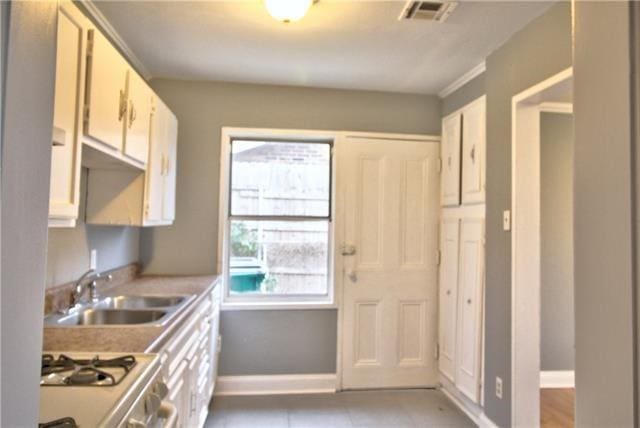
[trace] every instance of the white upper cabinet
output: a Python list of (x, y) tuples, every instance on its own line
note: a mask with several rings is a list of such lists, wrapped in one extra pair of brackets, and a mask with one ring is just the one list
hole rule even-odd
[(175, 218), (176, 159), (177, 151), (177, 119), (161, 100), (156, 98), (152, 111), (150, 149), (149, 162), (147, 170), (145, 188), (145, 210), (144, 223), (148, 225), (171, 224)]
[(176, 187), (177, 157), (177, 143), (178, 121), (171, 111), (167, 109), (168, 116), (167, 119), (167, 136), (164, 177), (163, 221), (172, 223), (175, 219)]
[(463, 112), (462, 161), (462, 194), (461, 196), (463, 204), (483, 203), (485, 200), (485, 169), (486, 135), (486, 116), (485, 112), (486, 108), (485, 96), (471, 103)]
[(442, 177), (441, 182), (441, 201), (443, 206), (451, 206), (460, 204), (460, 180), (461, 118), (461, 114), (454, 114), (444, 119), (442, 125), (443, 132), (441, 146)]
[(146, 165), (149, 152), (150, 127), (151, 119), (151, 102), (153, 94), (146, 82), (133, 70), (129, 70), (128, 77), (128, 94), (124, 151), (125, 155)]
[(54, 114), (52, 137), (52, 151), (50, 191), (49, 225), (53, 227), (74, 227), (78, 215), (80, 184), (81, 141), (79, 136), (82, 131), (82, 108), (83, 104), (86, 39), (87, 32), (86, 19), (70, 2), (62, 2), (59, 9), (57, 36), (56, 71)]
[(485, 203), (485, 183), (486, 169), (485, 165), (486, 139), (486, 97), (483, 96), (443, 119), (442, 126), (442, 185), (441, 202), (443, 206), (453, 206)]
[(122, 151), (124, 140), (124, 128), (127, 112), (127, 76), (129, 68), (128, 64), (120, 54), (98, 30), (89, 30), (89, 55), (87, 63), (87, 81), (85, 135), (90, 138), (117, 151)]

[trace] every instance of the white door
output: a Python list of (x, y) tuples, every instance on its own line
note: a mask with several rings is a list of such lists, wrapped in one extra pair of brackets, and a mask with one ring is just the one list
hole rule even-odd
[(87, 89), (88, 119), (85, 124), (85, 134), (93, 139), (119, 151), (123, 148), (125, 114), (127, 113), (126, 98), (126, 84), (128, 65), (119, 53), (99, 31), (90, 29), (89, 34), (91, 49), (91, 54), (87, 72)]
[(344, 389), (432, 386), (436, 384), (435, 343), (436, 334), (437, 286), (436, 260), (439, 206), (439, 180), (437, 169), (439, 146), (438, 142), (370, 139), (366, 138), (347, 138), (338, 143), (338, 192), (343, 205), (338, 207), (344, 222), (342, 253), (344, 270), (342, 279), (343, 297), (342, 381)]
[(441, 161), (442, 173), (441, 202), (443, 206), (452, 206), (460, 204), (460, 161), (461, 139), (461, 114), (456, 114), (443, 119), (442, 127), (442, 157)]
[(460, 220), (456, 218), (442, 219), (440, 230), (440, 245), (441, 257), (439, 275), (439, 336), (438, 340), (439, 346), (439, 368), (442, 374), (450, 380), (455, 383), (457, 313), (458, 278), (459, 256)]
[(128, 75), (128, 103), (124, 150), (124, 154), (131, 158), (136, 160), (141, 163), (146, 164), (148, 160), (149, 152), (149, 140), (151, 116), (151, 101), (153, 94), (146, 82), (133, 70), (129, 70)]
[(55, 90), (50, 189), (50, 219), (60, 220), (64, 219), (68, 221), (65, 225), (74, 227), (77, 216), (78, 218), (81, 145), (78, 133), (81, 132), (84, 79), (83, 80), (86, 30), (83, 26), (82, 15), (69, 2), (60, 4), (58, 19)]
[(463, 135), (462, 139), (463, 143), (462, 154), (462, 203), (465, 204), (485, 202), (485, 155), (486, 129), (485, 98), (483, 97), (468, 106), (463, 113)]
[(169, 222), (173, 222), (175, 218), (176, 175), (177, 167), (177, 143), (178, 121), (171, 111), (167, 109), (166, 138), (166, 145), (164, 175), (163, 215), (163, 220)]
[(458, 304), (458, 340), (456, 352), (457, 358), (456, 387), (477, 404), (480, 398), (481, 363), (482, 303), (484, 280), (484, 219), (478, 218), (465, 218), (461, 220)]
[(145, 179), (145, 214), (144, 219), (147, 225), (152, 223), (162, 221), (164, 177), (164, 155), (166, 150), (168, 109), (158, 98), (154, 98), (154, 105), (151, 111), (151, 121), (150, 138), (149, 155)]

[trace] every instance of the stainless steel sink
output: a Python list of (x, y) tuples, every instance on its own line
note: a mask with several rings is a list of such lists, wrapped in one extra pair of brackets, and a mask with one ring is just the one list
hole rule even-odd
[(86, 309), (76, 313), (62, 317), (57, 320), (57, 325), (121, 325), (144, 324), (159, 321), (169, 313), (163, 310), (144, 310), (110, 309)]
[(146, 296), (124, 295), (106, 298), (103, 307), (117, 309), (137, 309), (160, 308), (169, 308), (177, 306), (183, 303), (188, 296)]
[(118, 296), (105, 297), (94, 303), (85, 303), (72, 308), (66, 313), (56, 313), (45, 318), (45, 325), (56, 327), (117, 326), (151, 324), (156, 326), (165, 324), (177, 314), (197, 296), (193, 295), (116, 295)]

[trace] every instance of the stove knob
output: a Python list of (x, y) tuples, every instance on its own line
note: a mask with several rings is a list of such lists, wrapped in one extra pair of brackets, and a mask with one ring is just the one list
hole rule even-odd
[(161, 405), (161, 398), (157, 394), (153, 393), (149, 393), (145, 399), (145, 414), (150, 415), (156, 414), (159, 409)]
[(158, 381), (154, 386), (154, 393), (155, 393), (162, 399), (164, 399), (167, 395), (169, 391), (167, 385), (162, 381)]

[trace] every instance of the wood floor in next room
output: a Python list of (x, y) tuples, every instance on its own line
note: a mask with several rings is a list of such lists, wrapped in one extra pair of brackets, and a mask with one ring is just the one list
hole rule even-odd
[(541, 428), (572, 428), (574, 425), (575, 389), (571, 388), (544, 388), (540, 390)]
[(229, 428), (259, 428), (274, 427), (337, 428), (358, 427), (383, 428), (408, 427), (475, 427), (475, 424), (440, 392), (435, 390), (408, 390), (404, 391), (382, 391), (346, 392), (335, 394), (223, 397), (213, 397), (212, 410), (204, 428), (224, 427)]

